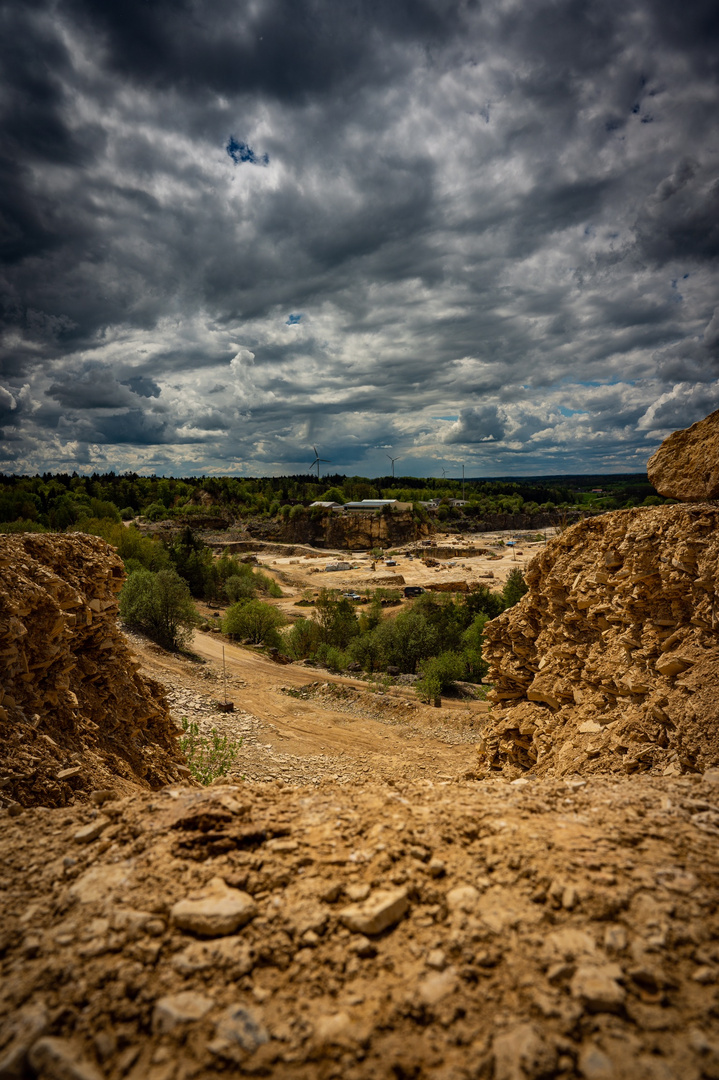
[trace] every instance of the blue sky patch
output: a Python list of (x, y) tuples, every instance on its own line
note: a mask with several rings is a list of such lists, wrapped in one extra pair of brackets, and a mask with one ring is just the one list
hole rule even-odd
[(286, 325), (296, 325), (300, 323), (302, 316), (301, 312), (300, 314), (290, 314), (286, 322)]
[(258, 156), (253, 149), (247, 144), (237, 140), (231, 136), (226, 147), (226, 151), (236, 165), (242, 163), (247, 163), (255, 165), (266, 166), (269, 164), (269, 157), (267, 153)]

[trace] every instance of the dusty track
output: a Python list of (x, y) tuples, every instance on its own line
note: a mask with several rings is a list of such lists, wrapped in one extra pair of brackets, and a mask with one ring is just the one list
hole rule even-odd
[[(262, 654), (226, 643), (211, 634), (195, 633), (192, 648), (203, 664), (160, 651), (135, 637), (132, 641), (146, 671), (172, 691), (180, 687), (208, 703), (222, 695), (222, 650), (224, 645), (228, 698), (238, 710), (236, 714), (213, 714), (207, 725), (245, 741), (235, 771), (249, 779), (269, 779), (279, 775), (287, 782), (301, 782), (338, 774), (347, 779), (369, 776), (448, 779), (466, 776), (475, 766), (474, 747), (488, 711), (484, 702), (443, 701), (441, 710), (422, 705), (410, 688), (396, 688), (387, 693), (374, 693), (364, 680), (333, 676), (323, 670), (276, 664)], [(318, 683), (327, 687), (304, 700), (279, 688), (302, 690)], [(171, 699), (177, 721), (184, 701)], [(253, 722), (254, 738), (248, 736), (247, 713)], [(339, 707), (333, 709), (333, 690), (338, 691)]]

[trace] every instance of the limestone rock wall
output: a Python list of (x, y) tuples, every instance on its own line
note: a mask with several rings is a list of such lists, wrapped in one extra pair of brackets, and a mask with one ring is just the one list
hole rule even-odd
[(515, 776), (528, 769), (539, 775), (647, 770), (678, 774), (683, 771), (700, 771), (719, 762), (719, 509), (709, 504), (628, 509), (578, 523), (559, 536), (532, 561), (525, 575), (530, 590), (519, 604), (487, 625), (486, 655), (495, 704), (480, 747), (480, 769), (485, 774), (498, 769)]
[(84, 791), (103, 786), (120, 790), (159, 786), (178, 776), (176, 765), (183, 762), (161, 686), (137, 673), (138, 666), (116, 624), (118, 595), (124, 579), (123, 562), (103, 540), (91, 536), (26, 534), (0, 537), (0, 799), (28, 805), (63, 805)]

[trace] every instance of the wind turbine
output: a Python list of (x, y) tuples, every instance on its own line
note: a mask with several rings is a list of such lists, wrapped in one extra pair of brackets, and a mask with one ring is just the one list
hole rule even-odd
[(394, 480), (395, 474), (395, 460), (402, 460), (398, 457), (393, 457), (387, 454), (386, 455), (392, 464), (392, 476)]
[(318, 483), (320, 479), (320, 463), (332, 463), (327, 459), (320, 459), (316, 446), (312, 446), (315, 454), (315, 460), (311, 463), (309, 467), (311, 469), (317, 466), (317, 471)]

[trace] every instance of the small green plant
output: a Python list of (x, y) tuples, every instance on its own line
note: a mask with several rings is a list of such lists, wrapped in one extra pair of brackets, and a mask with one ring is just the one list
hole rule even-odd
[(217, 778), (226, 776), (235, 760), (242, 744), (242, 738), (237, 742), (231, 742), (226, 735), (221, 737), (213, 727), (210, 737), (200, 735), (198, 722), (188, 721), (187, 717), (181, 717), (181, 723), (184, 734), (179, 741), (180, 748), (185, 755), (192, 776), (202, 784), (207, 785)]

